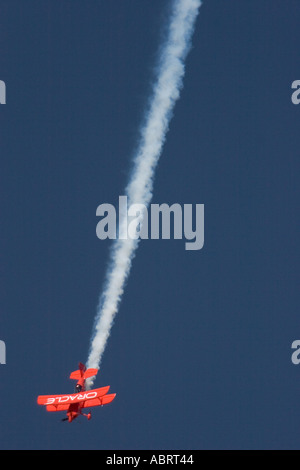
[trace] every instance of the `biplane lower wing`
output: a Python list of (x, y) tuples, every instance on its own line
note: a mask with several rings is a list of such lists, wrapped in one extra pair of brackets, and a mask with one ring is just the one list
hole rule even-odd
[(57, 404), (59, 405), (48, 405), (46, 406), (46, 410), (49, 412), (68, 411), (70, 406), (71, 405), (61, 405)]
[(111, 403), (114, 399), (116, 395), (117, 394), (111, 394), (101, 397), (85, 401), (82, 405), (82, 408), (86, 408), (98, 406), (102, 406)]

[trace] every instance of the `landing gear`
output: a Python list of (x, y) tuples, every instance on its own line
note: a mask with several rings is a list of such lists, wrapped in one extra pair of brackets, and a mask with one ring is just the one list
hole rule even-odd
[(91, 417), (91, 412), (90, 412), (87, 414), (82, 413), (83, 417), (84, 416), (89, 420), (90, 420), (92, 416)]

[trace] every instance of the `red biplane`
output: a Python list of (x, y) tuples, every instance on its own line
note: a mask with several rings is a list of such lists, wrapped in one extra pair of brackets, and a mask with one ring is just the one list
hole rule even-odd
[(46, 410), (50, 412), (67, 411), (67, 417), (62, 420), (71, 422), (80, 415), (86, 416), (88, 420), (91, 419), (91, 412), (86, 414), (81, 411), (84, 409), (97, 406), (102, 406), (111, 402), (115, 399), (116, 394), (106, 394), (109, 390), (110, 386), (89, 390), (85, 390), (85, 383), (87, 379), (96, 375), (99, 369), (88, 369), (81, 363), (79, 363), (79, 369), (71, 373), (70, 378), (71, 379), (77, 380), (74, 394), (66, 395), (50, 395), (38, 396), (37, 400), (37, 404), (46, 406)]

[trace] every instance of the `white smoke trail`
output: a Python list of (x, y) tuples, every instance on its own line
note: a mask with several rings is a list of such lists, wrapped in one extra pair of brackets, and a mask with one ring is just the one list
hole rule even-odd
[[(144, 126), (141, 131), (141, 141), (134, 162), (133, 172), (126, 190), (129, 205), (136, 203), (148, 205), (152, 197), (153, 179), (156, 165), (161, 154), (171, 116), (175, 103), (179, 96), (184, 74), (184, 61), (189, 50), (194, 26), (202, 0), (175, 0), (168, 30), (168, 36), (161, 52), (157, 76)], [(99, 367), (116, 312), (124, 290), (124, 286), (130, 270), (132, 261), (138, 244), (138, 240), (118, 238), (113, 244), (110, 263), (105, 285), (99, 304), (95, 321), (94, 333), (92, 338), (87, 367)], [(127, 222), (122, 219), (119, 223), (120, 227)], [(89, 388), (94, 381), (89, 379)]]

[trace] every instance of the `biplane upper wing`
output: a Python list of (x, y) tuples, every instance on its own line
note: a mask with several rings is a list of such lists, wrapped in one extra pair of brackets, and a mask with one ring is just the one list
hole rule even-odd
[(50, 405), (69, 405), (73, 403), (77, 403), (87, 401), (93, 399), (100, 398), (107, 394), (108, 390), (109, 390), (110, 386), (100, 388), (91, 390), (75, 394), (63, 395), (48, 395), (38, 396), (37, 401), (38, 404), (47, 406)]
[[(110, 395), (106, 395), (92, 399), (85, 400), (85, 401), (80, 403), (81, 408), (87, 408), (101, 406), (111, 403), (114, 399), (116, 395), (117, 394), (108, 394)], [(52, 404), (50, 405), (46, 405), (46, 409), (48, 412), (69, 411), (71, 405), (67, 404)]]

